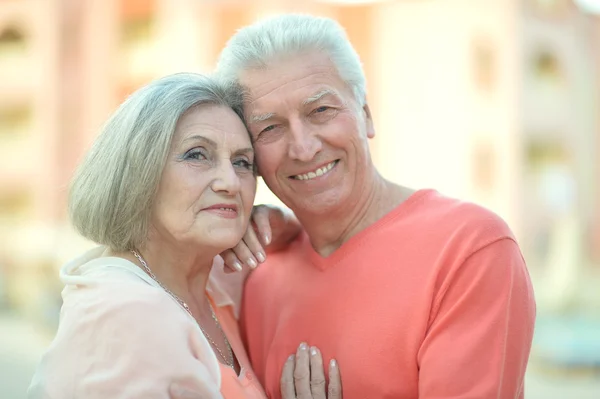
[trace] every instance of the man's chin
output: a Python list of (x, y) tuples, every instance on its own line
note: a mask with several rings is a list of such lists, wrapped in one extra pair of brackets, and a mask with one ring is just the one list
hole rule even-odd
[(332, 213), (337, 213), (337, 211), (346, 201), (341, 199), (342, 195), (331, 192), (327, 192), (311, 195), (312, 196), (303, 197), (301, 201), (293, 200), (285, 204), (296, 214), (310, 215), (319, 216), (326, 216)]

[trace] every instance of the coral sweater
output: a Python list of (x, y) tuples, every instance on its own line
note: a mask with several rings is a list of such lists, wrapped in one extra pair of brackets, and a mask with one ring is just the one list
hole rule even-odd
[(326, 361), (336, 358), (341, 370), (344, 399), (387, 398), (400, 399), (425, 398), (445, 399), (522, 398), (524, 376), (531, 345), (535, 315), (535, 302), (528, 272), (518, 246), (509, 228), (498, 216), (479, 206), (446, 197), (433, 190), (420, 190), (374, 224), (354, 236), (327, 258), (320, 257), (310, 245), (309, 239), (304, 233), (285, 251), (274, 254), (250, 276), (246, 284), (242, 312), (242, 327), (253, 367), (269, 398), (280, 398), (279, 380), (284, 361), (303, 341), (319, 347)]

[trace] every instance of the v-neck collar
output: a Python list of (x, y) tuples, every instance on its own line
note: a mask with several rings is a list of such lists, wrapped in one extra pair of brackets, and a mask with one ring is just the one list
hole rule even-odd
[(431, 194), (437, 193), (437, 190), (427, 189), (423, 189), (415, 192), (404, 201), (378, 220), (353, 236), (345, 242), (337, 249), (333, 253), (326, 257), (322, 257), (319, 253), (315, 251), (306, 232), (303, 232), (302, 243), (305, 247), (306, 252), (311, 263), (320, 270), (324, 271), (334, 266), (342, 261), (356, 251), (369, 236), (386, 224), (404, 215), (410, 211), (426, 197)]

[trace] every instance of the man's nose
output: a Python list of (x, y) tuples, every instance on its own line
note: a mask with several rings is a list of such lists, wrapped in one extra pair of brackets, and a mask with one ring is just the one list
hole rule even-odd
[(304, 162), (308, 162), (314, 159), (315, 155), (322, 150), (322, 143), (314, 129), (301, 121), (298, 121), (290, 125), (290, 135), (291, 137), (288, 150), (288, 156), (292, 159)]

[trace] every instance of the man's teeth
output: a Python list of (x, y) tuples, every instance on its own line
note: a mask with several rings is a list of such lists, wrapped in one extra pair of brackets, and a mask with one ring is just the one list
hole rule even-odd
[(295, 179), (300, 180), (309, 180), (321, 176), (331, 170), (335, 165), (336, 161), (334, 161), (314, 171), (294, 176)]

